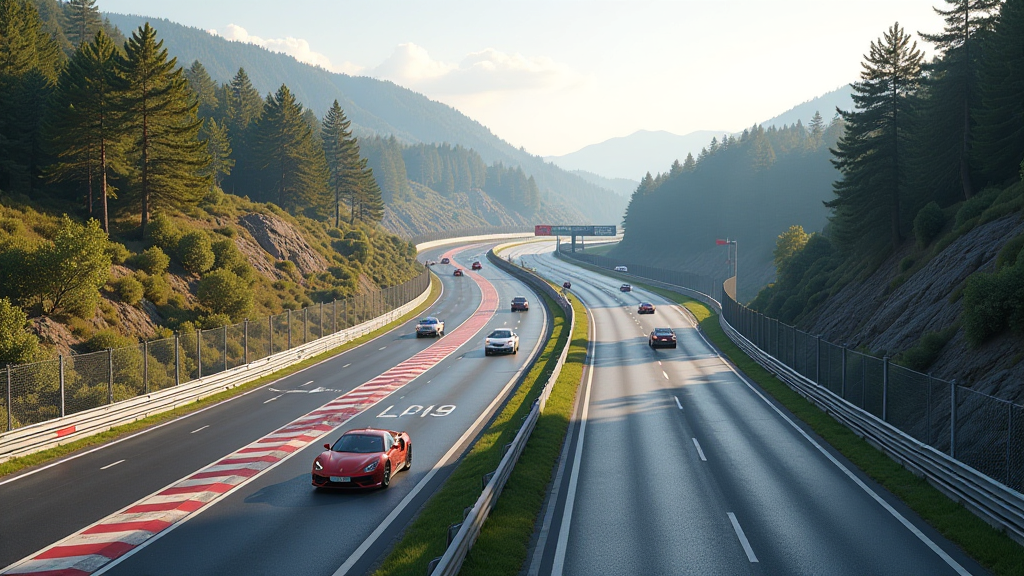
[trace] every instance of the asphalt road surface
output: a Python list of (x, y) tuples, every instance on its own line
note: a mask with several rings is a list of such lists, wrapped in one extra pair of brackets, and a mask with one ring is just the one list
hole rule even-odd
[[(558, 284), (571, 279), (573, 293), (585, 303), (592, 314), (592, 352), (556, 482), (541, 518), (541, 528), (527, 567), (530, 575), (723, 574), (908, 575), (985, 574), (983, 569), (774, 402), (760, 388), (738, 375), (703, 337), (681, 309), (646, 291), (619, 292), (621, 282), (556, 259), (548, 242), (515, 247), (509, 252)], [(652, 349), (647, 337), (655, 327), (672, 327), (678, 336), (678, 349)], [(641, 301), (657, 305), (654, 315), (636, 314)]]
[[(414, 337), (414, 320), (368, 343), (247, 394), (134, 437), (24, 475), (0, 480), (0, 566), (14, 563), (74, 533), (81, 540), (110, 538), (102, 534), (81, 536), (83, 530), (273, 432), (447, 339), (476, 312), (486, 316), (483, 327), (451, 354), (317, 442), (312, 443), (220, 499), (116, 558), (85, 569), (82, 573), (141, 574), (333, 574), (345, 565), (345, 573), (365, 573), (434, 490), (439, 487), (479, 430), (510, 390), (509, 383), (526, 363), (548, 328), (544, 307), (535, 305), (529, 313), (512, 313), (507, 303), (516, 295), (537, 299), (524, 285), (489, 265), (483, 257), (490, 245), (475, 245), (465, 248), (442, 247), (421, 254), (421, 259), (439, 260), (442, 253), (455, 252), (455, 262), (465, 268), (476, 259), (485, 263), (479, 275), (497, 291), (497, 306), (493, 311), (481, 309), (482, 291), (472, 277), (452, 278), (453, 265), (433, 266), (445, 288), (440, 300), (425, 314), (445, 319), (447, 336), (438, 340)], [(315, 491), (310, 484), (310, 468), (324, 441), (332, 441), (346, 429), (374, 427), (409, 431), (415, 449), (412, 470), (398, 473), (387, 490), (351, 492)], [(491, 328), (512, 327), (522, 337), (520, 354), (484, 358), (483, 339)], [(28, 571), (24, 564), (6, 573)]]

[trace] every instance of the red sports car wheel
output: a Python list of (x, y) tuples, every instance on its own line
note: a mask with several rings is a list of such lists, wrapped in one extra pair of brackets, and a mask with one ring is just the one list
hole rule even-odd
[(381, 487), (383, 490), (389, 487), (391, 476), (391, 469), (390, 462), (385, 464), (385, 465)]

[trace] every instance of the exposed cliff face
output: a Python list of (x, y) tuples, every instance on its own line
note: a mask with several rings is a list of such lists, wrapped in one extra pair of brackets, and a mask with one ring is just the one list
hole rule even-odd
[(321, 272), (327, 269), (328, 263), (322, 255), (310, 246), (303, 236), (290, 225), (284, 221), (271, 215), (256, 213), (252, 213), (239, 218), (239, 223), (246, 228), (262, 249), (278, 260), (287, 260), (292, 261), (303, 276), (309, 273)]
[[(852, 348), (865, 347), (876, 353), (887, 352), (891, 355), (909, 349), (927, 332), (945, 330), (958, 322), (963, 306), (958, 292), (972, 272), (994, 270), (996, 257), (1007, 240), (1024, 232), (1024, 222), (1019, 214), (1012, 214), (977, 227), (954, 241), (896, 289), (890, 291), (888, 287), (899, 274), (899, 262), (913, 250), (909, 245), (893, 255), (868, 277), (848, 284), (824, 302), (801, 328), (832, 342), (843, 343)], [(1018, 337), (1008, 334), (995, 338), (979, 348), (970, 348), (960, 328), (946, 345), (929, 370), (936, 377), (951, 379), (980, 391), (1016, 402), (1024, 402), (1024, 363), (1020, 362), (1023, 345)]]

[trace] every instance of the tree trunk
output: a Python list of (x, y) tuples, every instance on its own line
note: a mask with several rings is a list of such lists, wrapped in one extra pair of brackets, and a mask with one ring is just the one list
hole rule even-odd
[(101, 136), (100, 145), (100, 159), (101, 175), (102, 197), (102, 215), (103, 219), (102, 223), (104, 232), (105, 232), (109, 235), (108, 209), (107, 196), (107, 175), (106, 168), (105, 145), (105, 141)]
[[(963, 124), (963, 135), (960, 159), (960, 169), (961, 181), (965, 200), (969, 199), (974, 195), (973, 190), (973, 186), (970, 175), (970, 166), (968, 161), (970, 130), (970, 112), (969, 101), (965, 93)], [(968, 93), (969, 89), (965, 88)]]
[(90, 218), (93, 214), (94, 208), (93, 198), (92, 175), (91, 152), (91, 144), (88, 149), (87, 160), (87, 208)]

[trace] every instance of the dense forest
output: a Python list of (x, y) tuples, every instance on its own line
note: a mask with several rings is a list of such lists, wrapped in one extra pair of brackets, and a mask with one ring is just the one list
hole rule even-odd
[[(252, 314), (275, 313), (402, 282), (419, 273), (414, 247), (379, 227), (384, 210), (382, 192), (338, 102), (318, 114), (300, 104), (285, 84), (262, 97), (241, 68), (228, 83), (215, 83), (198, 60), (185, 68), (169, 55), (155, 29), (146, 23), (126, 36), (102, 18), (94, 0), (0, 0), (0, 221), (0, 362), (23, 362), (36, 358), (35, 336), (25, 332), (26, 319), (33, 316), (33, 326), (62, 324), (75, 333), (64, 344), (86, 343), (96, 337), (110, 341), (110, 329), (136, 318), (135, 331), (123, 325), (118, 337), (152, 336), (171, 329), (220, 326)], [(294, 248), (287, 255), (271, 246), (271, 237), (284, 235)]]

